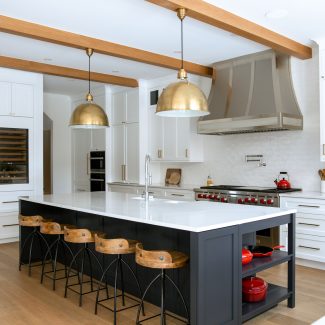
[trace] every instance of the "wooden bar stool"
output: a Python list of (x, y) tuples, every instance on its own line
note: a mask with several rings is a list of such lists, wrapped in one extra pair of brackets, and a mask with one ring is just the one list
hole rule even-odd
[[(72, 255), (73, 257), (71, 262), (69, 266), (68, 273), (66, 279), (65, 292), (64, 297), (67, 297), (67, 291), (68, 289), (78, 294), (79, 294), (79, 306), (82, 306), (82, 296), (96, 291), (93, 287), (93, 272), (91, 255), (95, 260), (102, 272), (102, 266), (99, 260), (92, 250), (91, 250), (88, 245), (95, 242), (95, 232), (91, 231), (87, 229), (71, 229), (64, 226), (64, 240), (69, 243), (82, 244), (82, 246), (77, 252), (77, 253)], [(78, 284), (69, 284), (69, 280), (73, 264), (76, 265), (78, 274)], [(90, 271), (90, 281), (83, 281), (84, 271), (84, 264), (87, 255), (89, 263)], [(90, 283), (91, 289), (87, 292), (83, 292), (83, 284)], [(79, 270), (77, 260), (80, 255), (81, 257), (81, 265)], [(79, 285), (79, 292), (72, 287)]]
[[(142, 311), (144, 316), (144, 308), (142, 302), (141, 306), (139, 301), (125, 294), (124, 286), (123, 269), (123, 264), (129, 271), (134, 279), (138, 289), (140, 297), (142, 296), (142, 293), (140, 285), (136, 275), (130, 266), (122, 257), (124, 255), (131, 254), (135, 254), (136, 244), (139, 242), (135, 240), (124, 239), (120, 238), (116, 239), (107, 239), (102, 236), (95, 235), (95, 250), (100, 253), (107, 255), (115, 255), (115, 259), (109, 264), (103, 272), (100, 282), (101, 284), (105, 278), (106, 288), (107, 286), (106, 276), (111, 268), (115, 263), (114, 291), (113, 297), (108, 297), (104, 299), (99, 300), (99, 296), (100, 284), (99, 284), (97, 292), (95, 308), (95, 314), (97, 314), (98, 304), (114, 313), (114, 325), (116, 325), (116, 320), (118, 312), (138, 306), (142, 307)], [(112, 309), (102, 303), (104, 301), (111, 300), (109, 299), (114, 299), (114, 308)], [(130, 306), (125, 307), (125, 297), (132, 300), (137, 303)], [(117, 283), (119, 274), (120, 274), (121, 288), (121, 293), (119, 296), (117, 293)], [(122, 308), (117, 309), (117, 298), (122, 296)]]
[[(29, 250), (28, 260), (29, 276), (31, 276), (31, 268), (37, 266), (42, 266), (44, 259), (42, 242), (48, 250), (49, 246), (44, 236), (40, 233), (39, 229), (41, 222), (45, 220), (42, 216), (38, 215), (29, 216), (19, 215), (19, 227), (26, 227), (33, 228), (32, 232), (29, 233), (26, 238), (22, 244), (20, 251), (19, 264), (19, 271), (21, 271), (21, 266), (25, 264), (22, 260), (23, 253), (28, 242), (30, 241)], [(38, 240), (41, 253), (41, 257), (42, 263), (32, 265), (32, 253), (33, 249), (34, 239)]]
[[(56, 238), (49, 246), (46, 252), (43, 260), (41, 278), (41, 282), (42, 284), (45, 276), (52, 280), (52, 284), (53, 290), (55, 290), (56, 280), (66, 279), (67, 275), (67, 263), (66, 252), (70, 253), (73, 258), (72, 251), (63, 238), (64, 232), (64, 226), (72, 230), (75, 226), (71, 225), (60, 224), (56, 222), (42, 221), (40, 224), (40, 233), (44, 235), (49, 235), (56, 236)], [(51, 253), (54, 248), (54, 258), (52, 261), (52, 271), (45, 271), (45, 263), (47, 256)], [(57, 259), (60, 245), (62, 250), (64, 258), (64, 268), (60, 269), (57, 269)], [(64, 276), (60, 277), (57, 277), (57, 272), (62, 271), (64, 270)]]
[[(147, 320), (160, 316), (160, 325), (166, 325), (166, 315), (170, 316), (183, 322), (190, 325), (190, 319), (187, 305), (183, 296), (179, 289), (175, 283), (166, 273), (166, 269), (178, 269), (183, 267), (187, 264), (188, 256), (181, 252), (173, 251), (150, 251), (144, 250), (142, 244), (137, 243), (136, 246), (136, 263), (144, 267), (155, 269), (160, 269), (161, 271), (150, 283), (147, 287), (142, 297), (141, 304), (142, 304), (144, 300), (147, 293), (154, 283), (160, 279), (161, 283), (161, 301), (160, 314), (153, 316), (147, 318), (140, 321), (139, 319), (140, 315), (140, 306), (137, 314), (136, 325), (138, 325)], [(186, 312), (187, 320), (185, 321), (166, 312), (165, 307), (165, 284), (167, 279), (170, 282), (176, 290), (180, 297), (184, 306), (185, 312)]]

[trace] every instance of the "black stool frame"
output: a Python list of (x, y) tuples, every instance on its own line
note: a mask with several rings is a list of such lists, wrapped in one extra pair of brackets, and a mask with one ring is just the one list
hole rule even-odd
[[(108, 272), (114, 264), (116, 264), (115, 268), (114, 287), (114, 293), (113, 297), (109, 297), (107, 293), (107, 298), (99, 300), (100, 283), (97, 290), (96, 302), (95, 307), (95, 314), (97, 314), (98, 309), (98, 305), (99, 305), (113, 312), (114, 314), (114, 325), (116, 325), (117, 320), (116, 319), (117, 313), (122, 311), (128, 309), (138, 306), (144, 315), (144, 304), (138, 300), (125, 294), (124, 286), (123, 269), (123, 263), (130, 272), (135, 280), (139, 291), (140, 297), (142, 296), (142, 291), (138, 280), (134, 272), (128, 263), (124, 261), (121, 254), (117, 254), (116, 257), (108, 266), (104, 271), (100, 280), (102, 284), (105, 278), (106, 288), (107, 286), (107, 276)], [(114, 299), (114, 309), (113, 309), (101, 303), (110, 299)], [(118, 276), (120, 272), (121, 290), (121, 294), (117, 296), (117, 286)], [(125, 308), (125, 297), (138, 303), (127, 307)], [(122, 304), (123, 308), (117, 309), (117, 298), (122, 296)]]
[[(48, 250), (49, 246), (44, 236), (40, 233), (39, 228), (39, 226), (36, 226), (32, 227), (25, 227), (28, 228), (33, 228), (33, 231), (28, 234), (25, 240), (22, 244), (20, 251), (19, 258), (19, 271), (21, 271), (21, 266), (24, 265), (28, 265), (29, 270), (27, 275), (31, 276), (31, 268), (33, 267), (42, 266), (46, 261), (45, 262), (43, 256), (43, 251), (42, 242), (44, 243)], [(35, 238), (39, 239), (38, 240), (41, 253), (41, 257), (42, 263), (32, 264), (31, 258), (32, 260), (32, 253), (34, 241)], [(30, 240), (29, 253), (28, 264), (22, 262), (22, 256), (25, 248), (29, 240)], [(52, 261), (52, 256), (50, 252), (50, 255)], [(50, 260), (49, 263), (52, 263)], [(24, 226), (19, 226), (22, 227)]]
[[(68, 275), (67, 269), (68, 270), (67, 264), (66, 253), (67, 250), (71, 255), (73, 259), (73, 253), (71, 249), (68, 245), (64, 240), (62, 234), (58, 234), (56, 239), (50, 244), (45, 254), (42, 265), (41, 281), (41, 285), (43, 283), (44, 277), (46, 277), (52, 280), (52, 287), (54, 291), (56, 288), (56, 280), (66, 279)], [(60, 269), (57, 269), (57, 260), (59, 248), (60, 244), (61, 245), (64, 257), (64, 268)], [(52, 253), (51, 252), (54, 247), (54, 260), (52, 260), (52, 270), (50, 271), (45, 271), (45, 263), (47, 256)], [(64, 270), (64, 276), (60, 277), (57, 277), (57, 272), (62, 271)], [(77, 276), (79, 274), (74, 273), (74, 276)], [(49, 273), (52, 273), (53, 275), (49, 275)]]
[[(73, 257), (69, 267), (66, 279), (65, 290), (64, 296), (66, 299), (68, 289), (78, 294), (79, 294), (79, 306), (82, 307), (82, 296), (96, 291), (93, 286), (94, 281), (93, 279), (93, 275), (91, 257), (92, 256), (98, 264), (101, 271), (103, 271), (102, 265), (97, 257), (94, 253), (89, 247), (89, 243), (83, 243), (82, 247), (78, 251), (75, 255), (72, 254)], [(78, 276), (78, 283), (69, 285), (70, 273), (71, 273), (73, 264), (75, 264), (77, 268)], [(90, 270), (90, 280), (86, 281), (83, 281), (84, 269), (84, 265), (87, 254), (89, 262)], [(86, 283), (91, 283), (91, 288), (89, 292), (83, 292), (82, 285)], [(81, 267), (79, 271), (77, 260), (78, 256), (82, 254), (81, 263)], [(72, 287), (79, 285), (79, 291), (72, 288)], [(106, 287), (106, 291), (108, 292), (108, 288)]]
[[(166, 273), (166, 269), (161, 269), (161, 273), (158, 274), (150, 283), (146, 289), (142, 297), (141, 304), (143, 304), (145, 297), (149, 290), (153, 285), (156, 281), (161, 280), (161, 303), (160, 314), (155, 315), (141, 320), (142, 321), (139, 320), (140, 316), (140, 308), (141, 310), (140, 306), (137, 314), (136, 325), (141, 325), (141, 323), (157, 317), (160, 316), (160, 321), (161, 325), (166, 325), (166, 315), (167, 315), (180, 321), (184, 322), (186, 324), (190, 325), (190, 318), (188, 308), (185, 301), (184, 297), (175, 283)], [(179, 295), (181, 299), (186, 312), (187, 317), (187, 321), (185, 321), (171, 314), (166, 312), (165, 305), (165, 285), (167, 279), (174, 287)]]

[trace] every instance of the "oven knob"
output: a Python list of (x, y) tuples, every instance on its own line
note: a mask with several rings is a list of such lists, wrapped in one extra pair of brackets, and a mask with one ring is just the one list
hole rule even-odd
[(274, 200), (272, 199), (268, 199), (267, 202), (268, 205), (273, 205), (274, 204)]
[(198, 194), (198, 198), (203, 198), (203, 194)]
[(215, 196), (215, 201), (220, 201), (220, 196)]
[(213, 194), (209, 195), (209, 199), (213, 200), (215, 197), (215, 195), (211, 195)]
[(239, 198), (237, 202), (239, 203), (237, 204), (243, 204), (244, 202), (242, 198)]
[(266, 202), (265, 198), (261, 198), (260, 200), (260, 204), (261, 204), (265, 205), (266, 203)]
[(221, 200), (221, 202), (225, 203), (229, 200), (225, 197), (222, 197)]
[(257, 203), (257, 199), (253, 197), (252, 199), (251, 197), (251, 203)]
[(208, 198), (208, 194), (203, 194), (203, 198), (206, 199)]
[(251, 202), (251, 198), (247, 197), (245, 199), (245, 203), (250, 203)]

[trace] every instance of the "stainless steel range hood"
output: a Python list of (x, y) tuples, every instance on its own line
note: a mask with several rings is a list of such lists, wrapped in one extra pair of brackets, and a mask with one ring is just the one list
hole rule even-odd
[(209, 105), (210, 115), (201, 118), (198, 124), (198, 133), (203, 134), (218, 134), (216, 135), (243, 133), (272, 131), (289, 130), (302, 130), (303, 126), (303, 117), (298, 105), (292, 83), (290, 64), (290, 57), (286, 55), (276, 53), (271, 50), (262, 52), (213, 64), (215, 65), (217, 77), (212, 86), (208, 101)]

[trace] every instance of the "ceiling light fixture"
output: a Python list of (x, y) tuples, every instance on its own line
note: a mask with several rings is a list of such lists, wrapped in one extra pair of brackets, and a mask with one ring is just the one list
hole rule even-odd
[(207, 115), (209, 114), (207, 100), (201, 89), (187, 80), (187, 73), (184, 67), (183, 52), (183, 21), (186, 15), (186, 9), (180, 7), (177, 11), (177, 15), (181, 22), (181, 67), (178, 72), (178, 78), (180, 81), (168, 85), (163, 91), (158, 100), (156, 111), (157, 115), (165, 117), (197, 117)]
[(88, 80), (88, 93), (86, 96), (86, 103), (81, 104), (76, 107), (71, 117), (69, 126), (73, 128), (80, 128), (93, 129), (104, 128), (109, 126), (108, 118), (104, 110), (98, 105), (93, 102), (93, 97), (90, 91), (90, 59), (93, 53), (93, 49), (85, 49), (89, 59)]
[(265, 13), (265, 16), (270, 19), (282, 19), (288, 16), (288, 11), (285, 9), (274, 9), (276, 10), (272, 10)]

